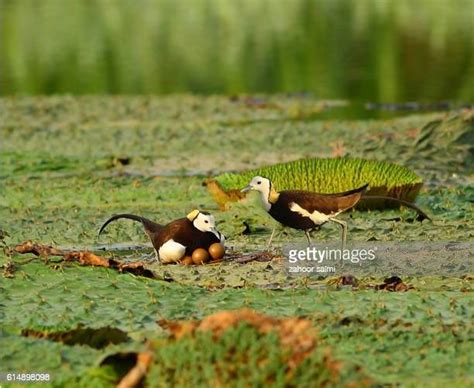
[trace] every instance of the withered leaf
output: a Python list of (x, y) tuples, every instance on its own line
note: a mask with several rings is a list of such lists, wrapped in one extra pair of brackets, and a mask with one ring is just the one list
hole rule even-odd
[(114, 269), (120, 272), (128, 272), (137, 276), (141, 276), (151, 278), (155, 278), (154, 272), (146, 268), (144, 262), (139, 262), (123, 263), (111, 258), (106, 258), (87, 251), (80, 251), (66, 252), (50, 246), (34, 243), (30, 241), (27, 241), (14, 247), (12, 251), (22, 254), (32, 253), (37, 256), (40, 256), (44, 258), (50, 256), (59, 256), (63, 257), (63, 260), (69, 262), (77, 262), (81, 265), (86, 266), (97, 266)]

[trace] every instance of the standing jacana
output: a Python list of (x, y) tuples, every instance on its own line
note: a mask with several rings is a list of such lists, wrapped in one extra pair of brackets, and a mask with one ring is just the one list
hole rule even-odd
[[(277, 221), (283, 225), (295, 229), (304, 230), (306, 237), (311, 245), (310, 232), (318, 228), (327, 222), (331, 221), (340, 225), (342, 229), (342, 245), (345, 246), (347, 235), (347, 226), (346, 222), (334, 218), (339, 214), (353, 207), (360, 199), (362, 194), (367, 188), (367, 184), (359, 188), (350, 191), (334, 194), (323, 194), (306, 191), (296, 190), (288, 190), (277, 192), (269, 179), (259, 176), (255, 176), (251, 181), (242, 191), (243, 193), (252, 190), (260, 191), (262, 203), (267, 212)], [(274, 227), (268, 245), (270, 246), (275, 231)]]
[[(311, 245), (310, 232), (321, 227), (324, 224), (329, 221), (339, 224), (342, 229), (342, 246), (344, 250), (347, 237), (347, 223), (336, 218), (339, 214), (354, 207), (361, 199), (369, 184), (366, 184), (353, 190), (331, 194), (324, 194), (307, 191), (297, 190), (287, 190), (278, 192), (274, 189), (271, 181), (267, 178), (256, 176), (251, 181), (248, 186), (241, 190), (243, 192), (254, 190), (260, 192), (262, 203), (266, 211), (277, 221), (283, 225), (295, 229), (304, 230), (309, 243)], [(405, 201), (390, 197), (378, 196), (368, 196), (363, 199), (382, 199), (393, 200), (401, 204), (416, 210), (419, 214), (421, 220), (429, 217), (420, 209), (414, 205)], [(274, 227), (267, 246), (270, 246), (275, 231)]]

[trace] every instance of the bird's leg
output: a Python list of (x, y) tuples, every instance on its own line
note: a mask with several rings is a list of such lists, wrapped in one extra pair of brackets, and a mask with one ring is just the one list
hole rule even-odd
[(321, 225), (317, 225), (315, 226), (311, 229), (309, 231), (310, 236), (313, 236), (313, 232), (315, 232), (320, 231), (321, 227)]
[(339, 220), (335, 218), (331, 218), (330, 220), (340, 225), (342, 229), (342, 250), (344, 250), (346, 245), (347, 237), (347, 223), (343, 221)]
[(308, 241), (308, 245), (310, 246), (312, 244), (310, 236), (310, 231), (308, 230), (306, 230), (304, 231)]
[(274, 226), (271, 234), (270, 238), (267, 243), (266, 249), (269, 250), (272, 241), (276, 230), (276, 226)]

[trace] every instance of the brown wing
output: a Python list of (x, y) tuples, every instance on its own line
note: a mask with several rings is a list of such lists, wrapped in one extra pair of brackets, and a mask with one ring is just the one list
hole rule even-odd
[(363, 193), (367, 189), (367, 184), (357, 189), (340, 193), (330, 194), (323, 194), (306, 191), (291, 190), (280, 192), (279, 201), (282, 200), (288, 203), (294, 202), (304, 209), (311, 213), (317, 211), (326, 214), (332, 214), (345, 211), (355, 206), (360, 199)]
[(332, 197), (341, 197), (350, 196), (350, 195), (359, 193), (363, 194), (366, 190), (369, 185), (368, 183), (360, 187), (355, 189), (349, 190), (344, 192), (334, 193), (317, 193), (318, 195)]
[(184, 219), (179, 219), (171, 222), (166, 225), (160, 230), (158, 232), (149, 234), (154, 247), (157, 250), (166, 242), (178, 234), (182, 230), (185, 225), (185, 220), (188, 221), (190, 220)]

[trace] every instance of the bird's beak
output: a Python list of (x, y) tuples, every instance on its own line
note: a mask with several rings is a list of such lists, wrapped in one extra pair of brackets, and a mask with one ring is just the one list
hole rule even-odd
[(241, 192), (247, 192), (251, 190), (252, 190), (253, 187), (251, 185), (247, 185), (246, 187), (241, 190)]

